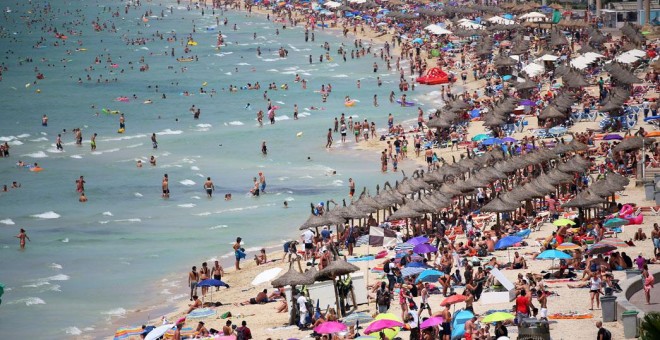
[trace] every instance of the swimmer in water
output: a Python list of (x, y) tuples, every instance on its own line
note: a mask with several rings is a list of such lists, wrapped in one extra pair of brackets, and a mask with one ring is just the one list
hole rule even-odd
[(31, 241), (29, 237), (27, 235), (25, 230), (21, 228), (19, 234), (16, 236), (15, 237), (19, 239), (20, 249), (25, 249), (26, 241), (25, 243), (26, 238), (28, 241)]
[(245, 109), (249, 110), (251, 107), (250, 108), (250, 103), (247, 103), (245, 107)]
[(80, 195), (79, 200), (79, 202), (83, 203), (88, 201), (87, 197), (86, 197), (84, 192), (83, 191)]

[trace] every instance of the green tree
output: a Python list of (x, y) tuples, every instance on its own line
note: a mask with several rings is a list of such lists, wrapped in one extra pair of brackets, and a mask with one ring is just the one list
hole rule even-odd
[(649, 340), (660, 339), (660, 312), (651, 312), (646, 314), (641, 323), (640, 328), (640, 340)]

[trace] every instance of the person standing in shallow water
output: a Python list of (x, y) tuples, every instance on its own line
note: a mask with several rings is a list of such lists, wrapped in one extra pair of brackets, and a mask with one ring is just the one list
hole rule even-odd
[(207, 194), (208, 199), (209, 198), (212, 198), (212, 194), (214, 190), (214, 185), (210, 177), (207, 177), (207, 179), (205, 183), (204, 184), (204, 188)]
[(242, 239), (241, 237), (237, 237), (236, 241), (233, 246), (233, 247), (235, 254), (235, 269), (237, 270), (241, 270), (240, 265), (240, 260), (245, 257), (245, 255), (241, 247), (241, 243)]
[(162, 197), (164, 198), (168, 198), (170, 197), (169, 184), (168, 185), (169, 179), (167, 174), (164, 174), (164, 176), (162, 180)]
[(263, 155), (266, 156), (268, 152), (267, 149), (266, 141), (262, 141), (261, 150)]
[(29, 241), (31, 241), (29, 237), (27, 235), (25, 230), (21, 228), (19, 234), (16, 236), (15, 237), (19, 239), (20, 249), (25, 249), (26, 242), (26, 238)]

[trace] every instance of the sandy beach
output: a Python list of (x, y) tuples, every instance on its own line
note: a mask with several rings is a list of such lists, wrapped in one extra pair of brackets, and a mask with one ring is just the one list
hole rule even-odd
[[(281, 251), (267, 254), (270, 259), (279, 259), (275, 263), (258, 266), (248, 259), (243, 266), (243, 270), (237, 272), (229, 269), (223, 279), (233, 287), (216, 293), (212, 300), (222, 302), (222, 306), (215, 308), (215, 316), (198, 319), (205, 322), (207, 328), (221, 329), (227, 320), (231, 320), (235, 324), (246, 321), (255, 339), (285, 339), (289, 338), (312, 339), (310, 330), (300, 331), (294, 326), (288, 326), (288, 313), (275, 313), (279, 301), (262, 305), (233, 306), (233, 303), (248, 300), (261, 290), (266, 289), (271, 292), (273, 288), (269, 283), (252, 286), (248, 283), (259, 273), (272, 268), (281, 268), (283, 273), (288, 269), (288, 265), (279, 261), (282, 255)], [(589, 291), (584, 288), (568, 288), (568, 281), (547, 283), (545, 288), (554, 293), (548, 300), (548, 310), (549, 314), (560, 313), (587, 313), (593, 316), (585, 319), (550, 321), (552, 339), (593, 338), (597, 330), (595, 323), (601, 319), (601, 310), (589, 311)], [(545, 222), (526, 239), (529, 245), (515, 248), (527, 261), (528, 269), (503, 270), (504, 275), (514, 283), (518, 274), (539, 273), (552, 270), (550, 261), (533, 260), (532, 256), (540, 251), (541, 246), (538, 240), (544, 239), (557, 229), (551, 222)], [(632, 181), (620, 194), (619, 201), (640, 206), (655, 205), (644, 200), (643, 188), (636, 186)], [(370, 284), (384, 280), (384, 275), (369, 270), (376, 266), (383, 265), (381, 260), (354, 262), (367, 277), (366, 281)], [(634, 246), (623, 249), (630, 257), (635, 257), (639, 254), (647, 258), (654, 258), (652, 241), (637, 241)], [(473, 305), (476, 315), (483, 315), (489, 310), (510, 310), (514, 302), (487, 305), (477, 302)], [(380, 141), (373, 139), (358, 144), (357, 148), (378, 154), (382, 150), (387, 148), (387, 141), (395, 138)], [(426, 164), (423, 156), (417, 157), (413, 154), (401, 163), (401, 169), (413, 170), (426, 168)], [(533, 115), (528, 115), (525, 131), (512, 135), (518, 139), (532, 136), (532, 131), (539, 128), (538, 119)], [(381, 35), (368, 29), (364, 34), (358, 34), (356, 38), (373, 41), (378, 44), (392, 40), (390, 35)], [(449, 161), (465, 155), (464, 146), (454, 151), (443, 149), (437, 150), (438, 155)], [(465, 135), (466, 140), (487, 130), (480, 121), (469, 125)], [(598, 122), (578, 122), (572, 127), (572, 131), (585, 131), (598, 128)], [(461, 88), (470, 92), (483, 88), (485, 81), (470, 79)], [(188, 308), (188, 301), (184, 301), (179, 304), (177, 312), (165, 316), (169, 320), (175, 320), (185, 316), (184, 310)], [(623, 329), (619, 323), (609, 323), (605, 326), (610, 330), (614, 339), (623, 338)], [(636, 230), (636, 226), (627, 226), (616, 236), (623, 240), (632, 239)], [(355, 256), (373, 255), (381, 250), (363, 246), (355, 249)], [(643, 228), (649, 234), (651, 225), (659, 220), (657, 216), (645, 213)], [(429, 303), (434, 312), (441, 309), (440, 303), (444, 298), (439, 294), (430, 296)], [(376, 304), (372, 301), (367, 305), (360, 305), (356, 310), (376, 315)], [(505, 251), (497, 251), (493, 254), (499, 262), (507, 262), (510, 255)], [(626, 274), (622, 271), (613, 271), (615, 280), (624, 280)], [(400, 316), (401, 310), (397, 303), (393, 303), (390, 312)], [(418, 86), (415, 91), (424, 92), (432, 89), (423, 86)], [(227, 311), (234, 315), (227, 319), (218, 317)], [(198, 320), (187, 320), (186, 327), (194, 326)], [(465, 236), (459, 236), (455, 242), (467, 242)], [(418, 132), (414, 131), (406, 134), (407, 138), (413, 138)], [(253, 11), (265, 16), (269, 12), (253, 9)], [(518, 331), (513, 327), (509, 327), (509, 334), (514, 334)], [(413, 122), (399, 122), (405, 126), (413, 126)], [(387, 257), (394, 257), (395, 251), (389, 250)], [(646, 129), (653, 129), (649, 124), (642, 124)], [(407, 339), (406, 331), (398, 335)], [(157, 324), (159, 319), (152, 320)], [(657, 301), (657, 297), (653, 297), (653, 301)]]

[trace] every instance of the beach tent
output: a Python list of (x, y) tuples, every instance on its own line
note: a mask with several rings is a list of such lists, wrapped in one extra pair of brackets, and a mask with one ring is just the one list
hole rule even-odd
[(623, 53), (615, 58), (615, 60), (621, 63), (628, 64), (634, 63), (646, 55), (646, 53), (642, 51), (634, 49)]
[(526, 21), (538, 22), (539, 21), (545, 21), (547, 18), (545, 14), (537, 12), (531, 12), (518, 17), (518, 19)]
[(485, 20), (487, 21), (495, 24), (508, 25), (512, 25), (516, 22), (515, 21), (498, 16), (494, 16)]
[(452, 32), (436, 24), (433, 24), (426, 26), (424, 29), (429, 32), (433, 34), (440, 35), (451, 34)]
[(506, 291), (499, 292), (495, 292), (491, 291), (482, 293), (480, 300), (483, 304), (490, 304), (507, 303), (515, 299), (515, 288), (514, 284), (510, 281), (496, 268), (492, 268), (491, 273), (504, 288)]
[(328, 1), (323, 4), (324, 7), (331, 8), (336, 8), (341, 6), (341, 4), (337, 2), (333, 1)]
[(484, 26), (472, 21), (467, 20), (458, 23), (458, 26), (468, 29), (482, 29), (486, 28)]
[(527, 65), (521, 69), (530, 76), (533, 77), (544, 73), (546, 71), (545, 70), (544, 66), (535, 63), (531, 63)]
[(541, 57), (536, 59), (535, 61), (555, 61), (559, 59), (559, 57), (550, 54), (546, 54)]

